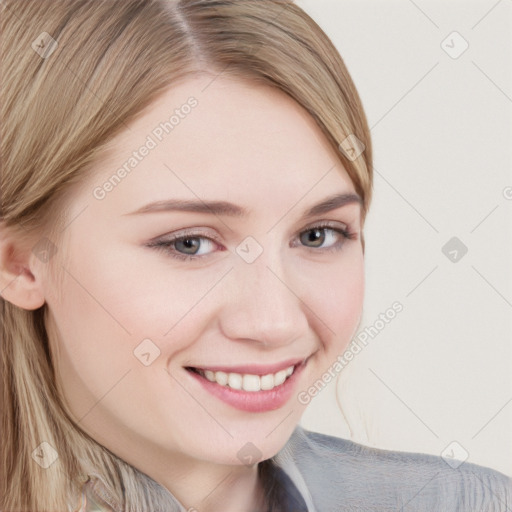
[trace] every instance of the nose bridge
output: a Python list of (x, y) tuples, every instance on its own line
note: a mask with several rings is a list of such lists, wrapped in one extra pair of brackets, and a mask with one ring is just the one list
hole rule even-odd
[(264, 251), (254, 262), (248, 263), (242, 259), (238, 261), (233, 272), (231, 293), (228, 299), (221, 317), (222, 327), (226, 335), (233, 339), (250, 339), (266, 344), (286, 344), (291, 342), (302, 334), (307, 327), (307, 320), (304, 314), (301, 301), (294, 291), (289, 272), (285, 272), (279, 258), (271, 255), (269, 251)]
[[(255, 306), (252, 310), (256, 311), (256, 307), (266, 307), (271, 304), (275, 307), (273, 311), (275, 316), (279, 316), (285, 308), (290, 307), (298, 299), (290, 291), (287, 285), (289, 280), (282, 271), (282, 265), (276, 265), (275, 260), (271, 262), (262, 258), (261, 260), (250, 265), (241, 265), (239, 269), (239, 278), (243, 283), (242, 292), (247, 292), (249, 301)], [(273, 313), (270, 310), (268, 317)]]

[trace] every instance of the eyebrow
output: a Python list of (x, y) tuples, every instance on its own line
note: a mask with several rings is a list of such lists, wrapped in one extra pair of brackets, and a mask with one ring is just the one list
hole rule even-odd
[[(249, 216), (249, 211), (241, 206), (225, 201), (214, 201), (169, 199), (153, 202), (125, 215), (134, 215), (158, 212), (171, 212), (176, 211), (200, 213), (243, 218)], [(326, 213), (349, 204), (358, 204), (362, 206), (363, 202), (360, 196), (354, 193), (343, 193), (330, 196), (310, 208), (303, 213), (303, 219)]]

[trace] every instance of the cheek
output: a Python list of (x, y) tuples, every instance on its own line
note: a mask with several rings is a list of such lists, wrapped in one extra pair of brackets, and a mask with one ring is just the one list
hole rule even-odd
[[(169, 387), (169, 376), (163, 369), (167, 367), (167, 361), (189, 346), (191, 339), (197, 338), (200, 327), (195, 306), (213, 284), (213, 278), (188, 282), (181, 280), (176, 272), (161, 272), (165, 265), (154, 266), (147, 269), (134, 259), (120, 259), (112, 250), (96, 255), (89, 250), (87, 260), (75, 254), (62, 279), (61, 300), (55, 296), (49, 297), (48, 304), (51, 320), (48, 325), (59, 388), (72, 414), (81, 421), (82, 425), (99, 438), (116, 424), (107, 422), (105, 418), (116, 418), (124, 425), (136, 430), (143, 411), (152, 414), (151, 407), (162, 407), (160, 400), (154, 393), (155, 389), (163, 390)], [(187, 407), (187, 403), (178, 392), (175, 397), (167, 397), (169, 402), (178, 407)], [(149, 352), (149, 366), (145, 366), (144, 354)], [(134, 406), (138, 411), (138, 415), (132, 415)], [(143, 340), (153, 340), (149, 344)]]
[(317, 281), (316, 288), (309, 285), (311, 290), (307, 295), (306, 303), (316, 315), (323, 325), (322, 332), (322, 341), (325, 350), (330, 353), (341, 353), (351, 340), (358, 326), (361, 316), (364, 298), (364, 260), (362, 256), (356, 255), (343, 265), (331, 267), (328, 272), (324, 271)]
[(137, 255), (128, 257), (111, 249), (95, 253), (89, 249), (86, 259), (75, 253), (64, 275), (62, 286), (62, 300), (52, 299), (47, 302), (57, 325), (56, 335), (52, 335), (58, 378), (62, 392), (75, 415), (80, 418), (93, 408), (94, 413), (86, 417), (91, 422), (99, 410), (95, 405), (108, 391), (109, 397), (100, 402), (114, 409), (125, 407), (127, 395), (130, 402), (144, 403), (143, 390), (156, 384), (150, 379), (162, 379), (158, 386), (167, 386), (168, 374), (163, 370), (169, 366), (169, 361), (179, 358), (201, 335), (203, 329), (211, 318), (211, 304), (216, 302), (216, 294), (210, 292), (225, 272), (222, 268), (194, 273), (172, 270), (163, 259), (153, 265), (147, 265), (147, 260)]
[[(187, 267), (186, 263), (177, 263), (165, 254), (159, 254), (153, 249), (128, 250), (120, 249), (117, 259), (114, 252), (107, 255), (108, 259), (103, 266), (104, 279), (109, 285), (101, 290), (102, 300), (114, 310), (119, 321), (135, 336), (164, 336), (184, 321), (201, 305), (204, 298), (210, 295), (212, 290), (230, 268), (229, 264), (212, 266), (204, 269)], [(98, 271), (93, 278), (95, 288), (102, 288), (102, 279)]]
[(222, 276), (223, 269), (209, 270), (201, 273), (175, 269), (172, 262), (167, 262), (164, 255), (151, 257), (151, 249), (136, 249), (120, 246), (103, 246), (96, 252), (89, 246), (85, 252), (75, 251), (64, 284), (63, 299), (59, 305), (60, 315), (68, 324), (78, 326), (85, 331), (110, 333), (111, 337), (102, 336), (104, 349), (116, 339), (124, 339), (126, 347), (132, 351), (143, 338), (162, 337), (185, 319), (188, 315)]
[(64, 276), (62, 287), (62, 301), (47, 300), (51, 318), (48, 327), (57, 377), (61, 391), (74, 414), (79, 418), (83, 417), (133, 364), (132, 341), (122, 322), (118, 317), (115, 303), (111, 303), (101, 294), (102, 289), (91, 285), (88, 272), (84, 270), (77, 275), (72, 271)]

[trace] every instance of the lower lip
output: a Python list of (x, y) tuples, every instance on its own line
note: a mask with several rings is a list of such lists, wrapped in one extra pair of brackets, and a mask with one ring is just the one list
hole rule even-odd
[(250, 412), (263, 412), (278, 409), (288, 402), (294, 390), (296, 381), (303, 370), (306, 363), (302, 363), (296, 367), (292, 375), (282, 384), (270, 390), (262, 390), (255, 392), (250, 392), (242, 390), (236, 390), (210, 381), (204, 377), (196, 373), (186, 370), (185, 371), (203, 387), (207, 391), (224, 402), (237, 409)]

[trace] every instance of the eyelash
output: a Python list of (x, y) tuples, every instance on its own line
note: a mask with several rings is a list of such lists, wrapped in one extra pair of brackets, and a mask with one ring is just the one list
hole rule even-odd
[[(177, 242), (192, 238), (197, 238), (206, 239), (215, 243), (221, 243), (212, 237), (200, 232), (191, 232), (166, 240), (159, 240), (145, 244), (149, 247), (154, 248), (158, 251), (162, 251), (174, 258), (183, 261), (199, 260), (209, 255), (187, 255), (178, 252), (174, 252), (170, 247)], [(318, 250), (326, 252), (340, 251), (346, 240), (352, 240), (357, 239), (357, 232), (351, 232), (348, 228), (344, 229), (332, 225), (328, 223), (322, 223), (307, 228), (299, 233), (300, 234), (317, 229), (329, 229), (343, 236), (343, 240), (328, 248), (318, 248), (302, 246), (314, 250)]]

